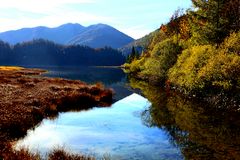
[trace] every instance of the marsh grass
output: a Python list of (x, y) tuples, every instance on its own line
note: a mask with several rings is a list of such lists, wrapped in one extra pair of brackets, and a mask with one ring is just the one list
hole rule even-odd
[(10, 143), (7, 146), (6, 144), (5, 153), (7, 154), (3, 154), (0, 158), (2, 160), (2, 159), (7, 160), (46, 160), (44, 159), (51, 160), (95, 160), (95, 158), (91, 156), (87, 156), (77, 153), (72, 153), (67, 151), (66, 148), (62, 147), (59, 147), (55, 148), (44, 156), (45, 155), (41, 155), (40, 152), (31, 152), (29, 149), (25, 148), (21, 148), (17, 150), (11, 149), (13, 148)]
[(53, 149), (48, 155), (48, 159), (51, 160), (95, 160), (95, 158), (90, 156), (80, 155), (82, 154), (76, 154), (75, 152), (75, 154), (68, 152), (63, 148), (55, 148), (57, 149)]
[[(63, 112), (73, 110), (79, 110), (88, 109), (97, 106), (111, 106), (113, 91), (110, 89), (105, 89), (103, 85), (99, 84), (93, 85), (88, 85), (85, 83), (80, 81), (66, 80), (58, 78), (52, 78), (36, 77), (43, 72), (42, 70), (30, 69), (23, 69), (19, 67), (6, 67), (2, 66), (0, 69), (0, 136), (1, 139), (0, 144), (0, 159), (11, 159), (15, 160), (21, 159), (25, 160), (32, 159), (39, 159), (39, 156), (31, 154), (26, 150), (12, 151), (9, 147), (10, 143), (25, 135), (28, 129), (32, 128), (41, 122), (43, 118), (47, 118), (57, 116), (59, 112)], [(84, 159), (83, 157), (72, 155), (58, 150), (49, 155), (53, 159)], [(56, 158), (56, 155), (60, 155), (65, 158)]]
[(25, 68), (14, 66), (0, 66), (0, 70), (3, 71), (12, 71), (21, 70)]

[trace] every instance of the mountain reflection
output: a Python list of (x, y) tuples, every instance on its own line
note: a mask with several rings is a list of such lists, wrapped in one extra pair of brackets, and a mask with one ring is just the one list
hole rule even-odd
[(179, 147), (185, 159), (240, 159), (240, 113), (225, 110), (215, 106), (211, 106), (203, 102), (191, 101), (173, 92), (169, 93), (154, 86), (150, 86), (149, 84), (130, 78), (129, 80), (132, 87), (141, 89), (144, 95), (152, 102), (152, 106), (142, 113), (142, 120), (145, 125), (149, 127), (158, 127), (166, 131), (172, 144)]

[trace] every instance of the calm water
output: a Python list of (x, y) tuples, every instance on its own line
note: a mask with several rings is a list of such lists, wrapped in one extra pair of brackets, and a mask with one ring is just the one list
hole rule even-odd
[(115, 99), (115, 101), (119, 100), (133, 93), (133, 91), (130, 86), (126, 83), (127, 79), (125, 74), (121, 69), (115, 68), (111, 68), (91, 67), (44, 67), (46, 68), (41, 67), (44, 69), (48, 70), (49, 72), (45, 74), (45, 76), (52, 77), (58, 77), (75, 80), (80, 80), (91, 84), (99, 82), (103, 83), (106, 87), (111, 88), (113, 88), (116, 93), (113, 98)]
[(42, 152), (46, 152), (55, 146), (65, 146), (73, 152), (80, 152), (86, 154), (91, 154), (100, 158), (104, 155), (109, 154), (112, 159), (181, 159), (180, 154), (178, 149), (174, 147), (169, 143), (168, 138), (164, 131), (155, 127), (149, 128), (142, 124), (141, 115), (144, 110), (147, 110), (151, 104), (148, 100), (137, 94), (133, 94), (115, 103), (109, 108), (95, 108), (88, 111), (63, 113), (55, 120), (44, 120), (40, 126), (33, 131), (29, 131), (28, 136), (23, 140), (19, 142), (19, 145), (24, 146), (28, 146), (34, 150), (41, 150)]
[[(79, 152), (96, 156), (109, 155), (113, 159), (147, 159), (145, 160), (158, 159), (240, 159), (240, 114), (235, 112), (230, 112), (223, 109), (217, 109), (204, 103), (188, 100), (175, 93), (169, 92), (131, 78), (127, 79), (125, 74), (119, 69), (111, 68), (96, 68), (92, 67), (72, 68), (64, 68), (52, 67), (47, 69), (51, 71), (45, 76), (56, 77), (61, 77), (71, 79), (80, 79), (89, 83), (102, 82), (108, 87), (112, 87), (116, 92), (115, 98), (116, 102), (110, 108), (96, 108), (86, 111), (61, 113), (57, 119), (53, 120), (49, 120), (45, 119), (38, 127), (28, 132), (27, 136), (18, 142), (17, 146), (27, 146), (33, 150), (38, 150), (43, 153), (47, 152), (54, 146), (63, 146), (73, 152)], [(146, 99), (132, 92), (139, 93), (139, 88)]]

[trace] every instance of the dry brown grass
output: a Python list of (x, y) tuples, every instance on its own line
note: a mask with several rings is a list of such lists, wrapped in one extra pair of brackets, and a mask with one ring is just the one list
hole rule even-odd
[(51, 154), (48, 155), (48, 159), (51, 160), (94, 160), (96, 159), (90, 156), (86, 156), (79, 154), (73, 154), (65, 151), (64, 149), (60, 148), (59, 149), (55, 149), (49, 153)]
[(65, 151), (64, 148), (58, 148), (54, 149), (47, 154), (46, 155), (45, 157), (39, 153), (33, 153), (28, 150), (23, 148), (19, 150), (13, 150), (10, 144), (5, 148), (5, 154), (2, 154), (0, 158), (0, 159), (9, 160), (42, 160), (46, 159), (51, 160), (95, 160), (95, 158), (90, 156), (87, 156), (80, 154), (75, 153), (75, 154)]
[(0, 70), (0, 139), (1, 137), (0, 146), (0, 156), (6, 154), (3, 149), (7, 143), (15, 140), (15, 139), (23, 136), (26, 134), (27, 130), (37, 125), (44, 117), (55, 116), (60, 112), (74, 109), (75, 110), (87, 109), (96, 106), (107, 106), (111, 104), (113, 91), (109, 89), (105, 89), (103, 85), (88, 85), (80, 81), (75, 81), (60, 79), (39, 77), (39, 75), (45, 71), (33, 69), (23, 69), (17, 70), (11, 69), (13, 70)]
[(24, 69), (25, 68), (14, 66), (0, 66), (0, 70), (3, 71), (15, 71)]

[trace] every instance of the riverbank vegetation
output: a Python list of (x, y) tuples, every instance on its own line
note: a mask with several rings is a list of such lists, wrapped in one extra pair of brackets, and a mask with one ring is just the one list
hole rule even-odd
[(43, 118), (53, 118), (57, 116), (59, 112), (62, 112), (72, 110), (79, 110), (88, 109), (95, 106), (107, 106), (111, 105), (113, 92), (111, 89), (105, 89), (102, 84), (87, 85), (86, 83), (79, 81), (68, 80), (57, 78), (49, 78), (38, 76), (46, 71), (35, 69), (27, 69), (15, 67), (0, 67), (0, 115), (1, 113), (0, 122), (0, 136), (1, 140), (0, 145), (0, 159), (12, 159), (12, 156), (17, 155), (15, 156), (27, 155), (28, 151), (14, 151), (11, 146), (12, 142), (26, 134), (28, 129), (32, 128), (42, 121)]
[[(239, 136), (240, 128), (240, 119), (239, 121), (240, 112), (236, 112), (235, 110), (230, 110), (225, 107), (221, 107), (217, 104), (211, 103), (202, 103), (202, 101), (198, 99), (191, 99), (173, 90), (168, 90), (168, 88), (159, 88), (144, 81), (140, 81), (131, 77), (129, 80), (130, 85), (134, 88), (140, 89), (146, 98), (151, 101), (152, 105), (141, 113), (142, 123), (148, 127), (158, 127), (165, 131), (167, 134), (171, 143), (179, 148), (185, 160), (186, 159), (224, 159), (228, 160), (233, 159), (240, 159), (240, 140)], [(222, 103), (221, 105), (226, 105)]]
[(240, 26), (239, 1), (235, 0), (224, 1), (222, 0), (212, 0), (208, 1), (192, 0), (193, 8), (184, 12), (181, 10), (177, 10), (167, 24), (163, 24), (154, 34), (140, 57), (132, 58), (131, 62), (123, 65), (127, 72), (133, 75), (137, 78), (162, 85), (166, 84), (178, 89), (187, 94), (197, 95), (202, 95), (206, 93), (217, 94), (221, 92), (225, 92), (238, 94), (240, 89)]
[(44, 156), (38, 153), (33, 153), (28, 150), (23, 148), (19, 150), (13, 150), (11, 145), (9, 148), (5, 148), (3, 158), (5, 160), (42, 160), (46, 159), (51, 160), (95, 160), (95, 158), (90, 156), (87, 156), (79, 154), (73, 153), (75, 154), (70, 153), (66, 151), (62, 148), (58, 148), (54, 149), (48, 153)]

